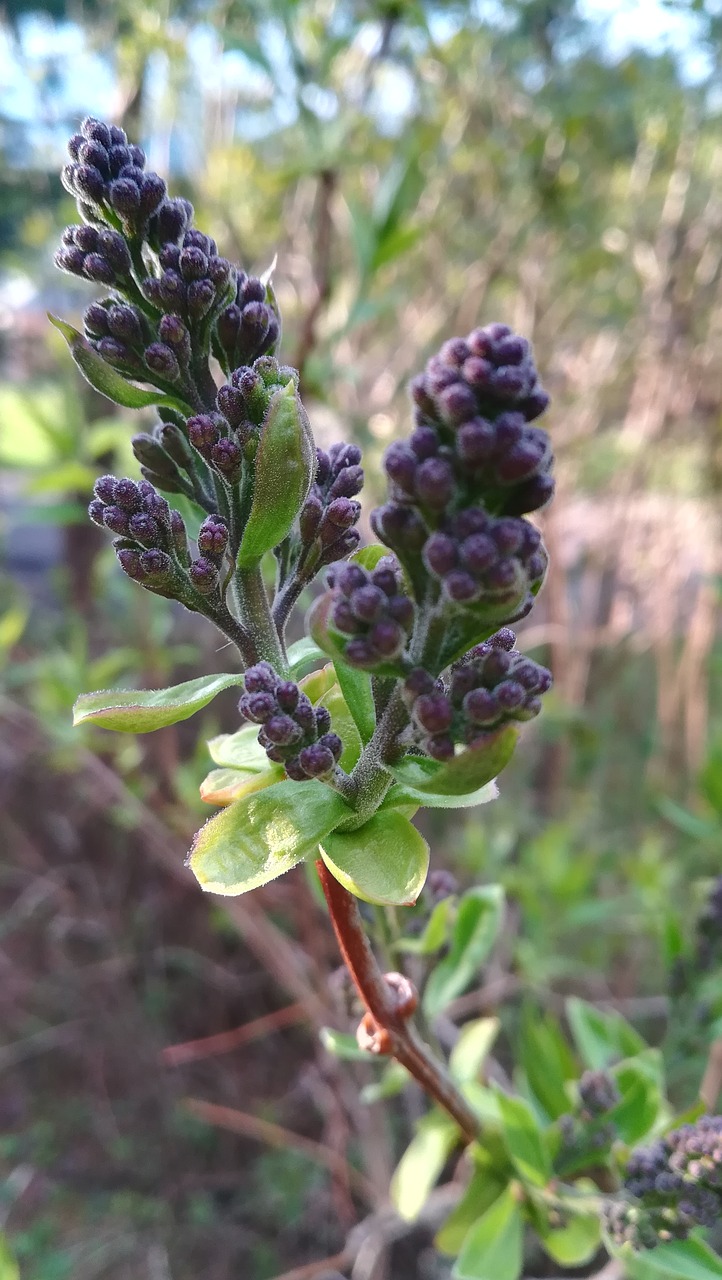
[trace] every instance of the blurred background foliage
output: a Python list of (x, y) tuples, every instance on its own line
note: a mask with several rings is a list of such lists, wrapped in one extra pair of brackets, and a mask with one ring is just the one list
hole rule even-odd
[[(722, 1012), (719, 983), (670, 1005), (669, 976), (693, 950), (693, 925), (720, 864), (722, 818), (722, 651), (718, 623), (722, 473), (722, 8), (715, 0), (633, 5), (569, 0), (186, 0), (4, 2), (0, 7), (0, 500), (1, 575), (0, 938), (2, 1225), (27, 1280), (265, 1278), (339, 1248), (360, 1207), (348, 1160), (383, 1197), (415, 1112), (358, 1101), (370, 1070), (330, 1060), (316, 1039), (320, 1024), (346, 1025), (332, 939), (301, 871), (233, 904), (203, 900), (181, 866), (198, 814), (206, 735), (235, 724), (232, 694), (198, 718), (140, 741), (68, 729), (76, 692), (110, 685), (163, 684), (229, 663), (200, 622), (141, 592), (114, 570), (112, 552), (83, 514), (95, 474), (133, 473), (129, 421), (78, 380), (44, 315), (51, 308), (75, 320), (91, 294), (53, 269), (52, 252), (74, 210), (58, 179), (65, 139), (87, 112), (112, 118), (140, 142), (227, 255), (260, 272), (278, 255), (275, 282), (284, 317), (283, 357), (298, 366), (319, 443), (352, 438), (365, 448), (368, 508), (381, 496), (381, 453), (410, 424), (405, 384), (445, 337), (500, 318), (530, 337), (553, 405), (547, 419), (558, 457), (559, 495), (542, 520), (553, 568), (521, 644), (554, 668), (555, 691), (504, 778), (499, 801), (477, 812), (425, 818), (437, 860), (464, 884), (500, 879), (511, 900), (503, 946), (466, 1000), (469, 1012), (498, 1012), (513, 1025), (524, 1001), (555, 1012), (569, 991), (621, 1011), (670, 1052), (668, 1067), (679, 1105), (692, 1098)], [(265, 1018), (245, 1048), (176, 1060), (167, 1047)], [(389, 1261), (395, 1279), (448, 1275), (423, 1236)], [(182, 1106), (189, 1092), (234, 1110), (237, 1134), (208, 1126)], [(252, 1127), (251, 1112), (286, 1129), (280, 1149)], [(313, 1158), (291, 1134), (312, 1136), (335, 1160)], [(0, 1252), (0, 1277), (13, 1280), (15, 1263)]]

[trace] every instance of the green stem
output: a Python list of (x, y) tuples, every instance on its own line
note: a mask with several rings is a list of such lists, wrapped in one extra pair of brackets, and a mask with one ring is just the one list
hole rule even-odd
[(260, 658), (264, 659), (270, 663), (281, 677), (288, 678), (289, 672), (287, 656), (272, 617), (268, 596), (262, 576), (260, 565), (250, 568), (236, 570), (235, 583), (242, 621)]

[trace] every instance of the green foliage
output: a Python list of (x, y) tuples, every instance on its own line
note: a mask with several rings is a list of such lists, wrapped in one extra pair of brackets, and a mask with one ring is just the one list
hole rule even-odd
[(204, 707), (225, 689), (242, 684), (243, 674), (226, 674), (215, 676), (204, 676), (167, 689), (143, 691), (102, 691), (80, 695), (75, 705), (73, 720), (75, 726), (89, 722), (117, 732), (138, 733), (150, 732), (189, 718)]
[(288, 535), (308, 494), (315, 467), (314, 446), (307, 415), (293, 381), (274, 393), (269, 403), (254, 463), (253, 496), (237, 555), (237, 567), (244, 569), (257, 565), (266, 553), (281, 543)]

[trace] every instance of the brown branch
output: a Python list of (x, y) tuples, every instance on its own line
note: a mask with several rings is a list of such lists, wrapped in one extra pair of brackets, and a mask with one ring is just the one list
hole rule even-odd
[(283, 1127), (242, 1111), (195, 1098), (184, 1098), (183, 1103), (185, 1110), (199, 1119), (220, 1128), (283, 1150), (294, 1149), (315, 1162), (323, 1165), (333, 1174), (347, 1180), (367, 1202), (373, 1204), (376, 1199), (376, 1189), (365, 1176), (347, 1162), (343, 1155), (316, 1141), (295, 1133)]
[(336, 171), (325, 169), (318, 174), (318, 187), (315, 210), (315, 229), (313, 259), (313, 274), (314, 296), (302, 320), (294, 362), (302, 384), (306, 364), (316, 344), (316, 328), (319, 317), (331, 294), (331, 248), (333, 228), (331, 205), (337, 182)]
[(409, 1022), (410, 1009), (407, 992), (399, 1000), (399, 975), (392, 984), (382, 973), (374, 957), (362, 923), (356, 900), (330, 873), (320, 859), (316, 864), (341, 953), (367, 1012), (360, 1030), (365, 1042), (377, 1052), (388, 1053), (404, 1066), (432, 1099), (456, 1121), (466, 1142), (470, 1142), (479, 1136), (480, 1127), (477, 1119), (441, 1065), (434, 1059)]
[(160, 1056), (164, 1066), (175, 1067), (190, 1062), (230, 1052), (252, 1041), (278, 1029), (296, 1024), (307, 1020), (308, 1012), (305, 1003), (298, 1001), (273, 1012), (259, 1017), (236, 1028), (212, 1035), (165, 1047)]

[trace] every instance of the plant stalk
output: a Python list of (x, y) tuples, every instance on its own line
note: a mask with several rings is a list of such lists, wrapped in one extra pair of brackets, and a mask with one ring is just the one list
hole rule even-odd
[(363, 926), (356, 900), (331, 874), (322, 861), (318, 860), (316, 865), (341, 953), (366, 1010), (379, 1030), (385, 1033), (391, 1055), (404, 1066), (424, 1090), (457, 1123), (466, 1143), (474, 1141), (480, 1134), (479, 1122), (461, 1094), (410, 1023), (407, 1015), (400, 1011), (392, 989), (377, 964)]

